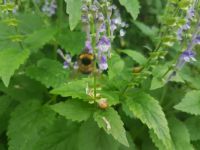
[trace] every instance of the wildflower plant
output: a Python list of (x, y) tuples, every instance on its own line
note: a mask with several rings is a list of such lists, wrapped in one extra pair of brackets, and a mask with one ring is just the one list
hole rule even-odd
[(200, 121), (199, 117), (200, 113), (199, 101), (200, 97), (199, 60), (200, 29), (199, 0), (116, 0), (21, 0), (0, 0), (0, 126), (0, 150), (108, 150), (190, 150), (199, 149), (200, 140), (199, 127)]

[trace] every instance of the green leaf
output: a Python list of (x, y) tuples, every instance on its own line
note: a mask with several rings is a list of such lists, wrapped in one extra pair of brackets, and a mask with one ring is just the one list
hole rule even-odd
[(156, 38), (155, 37), (157, 33), (158, 29), (154, 27), (150, 27), (143, 23), (144, 22), (134, 21), (134, 24), (141, 30), (143, 34), (152, 38)]
[(194, 116), (196, 117), (191, 117), (186, 120), (185, 123), (190, 134), (190, 138), (193, 142), (194, 141), (200, 140), (200, 134), (199, 130), (200, 124), (200, 117), (198, 116), (199, 117)]
[(108, 69), (109, 78), (111, 79), (116, 76), (118, 75), (123, 71), (125, 63), (124, 62), (120, 57), (119, 55), (115, 54), (111, 57), (111, 58), (108, 63), (109, 63), (109, 71)]
[(10, 80), (11, 76), (13, 75), (15, 71), (19, 68), (21, 64), (25, 63), (25, 62), (29, 56), (29, 51), (27, 50), (8, 49), (0, 51), (0, 76), (3, 81), (6, 87), (7, 85), (8, 87)]
[(81, 7), (82, 3), (81, 0), (65, 0), (66, 4), (67, 4), (66, 9), (66, 11), (69, 15), (69, 21), (70, 29), (73, 30), (74, 30), (74, 29), (77, 25), (79, 22), (81, 18)]
[(58, 118), (54, 123), (53, 125), (49, 125), (49, 127), (41, 132), (39, 139), (35, 139), (37, 140), (34, 145), (32, 149), (27, 149), (30, 150), (79, 150), (78, 147), (78, 137), (79, 125), (75, 123), (65, 120), (67, 119)]
[(34, 144), (40, 136), (41, 131), (42, 131), (52, 124), (54, 120), (55, 114), (55, 113), (46, 107), (42, 106), (39, 102), (35, 101), (31, 101), (18, 106), (14, 112), (12, 114), (10, 122), (8, 129), (8, 133), (7, 133), (9, 140), (9, 150), (32, 150)]
[(37, 30), (34, 32), (28, 35), (28, 36), (24, 41), (25, 46), (29, 48), (29, 50), (30, 48), (32, 52), (36, 52), (41, 48), (48, 42), (53, 39), (53, 38), (57, 31), (56, 28), (49, 27), (47, 28), (43, 28), (39, 30)]
[(89, 95), (86, 94), (86, 90), (87, 86), (88, 83), (84, 80), (73, 80), (75, 81), (67, 82), (69, 83), (63, 85), (60, 87), (54, 89), (49, 93), (54, 94), (60, 95), (64, 97), (68, 97), (71, 96), (73, 98), (87, 99), (90, 99)]
[(13, 109), (15, 106), (15, 104), (14, 104), (12, 99), (8, 96), (1, 96), (0, 99), (0, 136), (2, 132), (6, 131), (8, 123), (9, 117), (10, 119), (10, 114)]
[(140, 5), (138, 0), (119, 0), (120, 4), (124, 6), (129, 13), (130, 13), (133, 18), (133, 19), (137, 19), (140, 9)]
[(129, 147), (129, 144), (126, 136), (126, 132), (123, 126), (123, 123), (120, 117), (116, 111), (112, 108), (111, 107), (108, 109), (104, 110), (100, 110), (94, 113), (94, 119), (97, 123), (99, 127), (104, 129), (108, 134), (110, 134), (118, 141), (122, 144), (128, 147)]
[(190, 150), (194, 150), (194, 149), (191, 143), (190, 142), (190, 136), (186, 127), (183, 122), (180, 121), (173, 117), (169, 119), (169, 126), (171, 134), (172, 140), (173, 144), (172, 142), (173, 147), (171, 149), (167, 149), (161, 142), (162, 141), (158, 140), (157, 136), (152, 132), (150, 133), (152, 138), (154, 142), (157, 146), (159, 149), (160, 150), (181, 150), (185, 149)]
[(121, 52), (126, 54), (132, 58), (133, 60), (142, 65), (144, 65), (147, 61), (147, 59), (140, 53), (136, 51), (132, 50), (131, 50), (125, 49), (127, 50), (122, 50)]
[(85, 44), (85, 39), (86, 41), (85, 37), (86, 37), (84, 33), (82, 32), (74, 31), (72, 32), (67, 29), (63, 29), (65, 30), (61, 30), (60, 34), (58, 35), (57, 40), (58, 42), (65, 51), (69, 53), (70, 51), (71, 55), (73, 55), (80, 54), (81, 53), (83, 49)]
[(135, 144), (134, 144), (131, 136), (129, 136), (131, 135), (127, 133), (127, 138), (129, 143), (129, 147), (127, 147), (123, 145), (120, 146), (118, 150), (136, 150), (136, 148)]
[(179, 104), (175, 106), (176, 109), (181, 111), (196, 115), (200, 115), (200, 91), (191, 91), (186, 94), (186, 95)]
[(1, 82), (0, 87), (1, 91), (5, 93), (10, 97), (13, 99), (18, 101), (22, 103), (28, 101), (28, 100), (37, 99), (42, 99), (44, 95), (45, 92), (47, 92), (47, 89), (38, 82), (27, 77), (28, 76), (22, 75), (15, 75), (13, 79), (9, 86), (9, 88), (6, 88)]
[(26, 72), (28, 76), (39, 81), (44, 84), (47, 88), (52, 87), (57, 87), (63, 84), (67, 81), (68, 73), (58, 61), (53, 60), (44, 58), (44, 59), (38, 61), (37, 66), (32, 66), (28, 68)]
[(118, 142), (113, 139), (112, 137), (107, 134), (101, 129), (97, 126), (95, 122), (91, 120), (91, 121), (89, 120), (82, 125), (80, 129), (79, 137), (78, 142), (79, 140), (79, 149), (82, 150), (118, 150), (119, 146)]
[(61, 102), (57, 104), (50, 106), (52, 110), (53, 110), (59, 114), (63, 116), (67, 119), (71, 119), (73, 121), (83, 121), (88, 120), (94, 111), (95, 109), (94, 105), (92, 105), (88, 103), (77, 100), (69, 100), (65, 102)]
[(153, 130), (158, 137), (163, 143), (165, 145), (168, 147), (170, 147), (170, 137), (169, 130), (168, 126), (167, 121), (161, 107), (158, 102), (154, 98), (147, 94), (142, 92), (133, 92), (131, 97), (128, 97), (126, 101), (126, 103), (129, 108), (137, 118), (138, 118), (151, 129), (153, 129)]
[(97, 92), (100, 93), (101, 97), (106, 98), (109, 105), (110, 106), (115, 105), (120, 103), (119, 98), (119, 93), (114, 91), (102, 90)]

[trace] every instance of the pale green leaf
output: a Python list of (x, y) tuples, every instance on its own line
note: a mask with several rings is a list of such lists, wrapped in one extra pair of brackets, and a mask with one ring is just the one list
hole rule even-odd
[(44, 84), (47, 88), (52, 87), (57, 87), (63, 84), (67, 81), (68, 74), (67, 70), (64, 69), (62, 64), (61, 64), (57, 61), (49, 59), (43, 59), (38, 61), (36, 66), (34, 66), (28, 67), (26, 72), (28, 76), (39, 81)]
[(191, 91), (189, 92), (188, 92), (179, 104), (175, 106), (176, 109), (181, 111), (196, 115), (200, 115), (200, 91)]
[(133, 92), (131, 97), (128, 97), (126, 101), (126, 103), (129, 108), (137, 118), (138, 118), (151, 129), (153, 129), (153, 130), (158, 137), (163, 143), (165, 145), (170, 147), (170, 142), (171, 138), (170, 137), (169, 130), (168, 126), (167, 121), (161, 107), (158, 102), (154, 98), (147, 94), (142, 92)]
[(10, 49), (9, 49), (4, 50), (0, 51), (0, 76), (3, 81), (6, 87), (7, 85), (8, 87), (10, 80), (11, 76), (13, 75), (15, 71), (19, 68), (21, 64), (25, 63), (25, 62), (29, 56), (29, 51), (27, 50)]
[(34, 101), (32, 101), (19, 105), (13, 113), (12, 112), (11, 119), (9, 125), (7, 134), (9, 139), (9, 150), (33, 150), (33, 146), (34, 144), (40, 136), (41, 132), (42, 131), (52, 124), (54, 120), (55, 114), (53, 111), (44, 106), (41, 106), (40, 102)]
[(133, 60), (142, 65), (144, 65), (147, 61), (147, 59), (140, 53), (136, 51), (132, 50), (131, 50), (125, 49), (127, 50), (122, 50), (121, 52), (126, 54), (132, 58)]
[(74, 30), (74, 29), (77, 25), (79, 22), (81, 18), (81, 7), (82, 3), (81, 0), (65, 0), (66, 4), (67, 4), (66, 9), (66, 11), (69, 15), (69, 21), (70, 29), (73, 30)]
[(126, 8), (126, 10), (130, 13), (133, 18), (133, 19), (137, 19), (137, 18), (139, 14), (140, 9), (140, 5), (138, 0), (119, 0), (119, 1), (121, 4), (122, 5)]
[(172, 147), (173, 148), (167, 149), (162, 143), (152, 131), (150, 133), (151, 137), (155, 144), (159, 149), (160, 150), (181, 150), (185, 149), (190, 150), (195, 150), (190, 142), (190, 136), (188, 131), (186, 127), (183, 122), (180, 121), (173, 117), (169, 119), (169, 126), (172, 139), (171, 143)]
[(126, 136), (126, 132), (123, 126), (123, 123), (120, 117), (117, 112), (112, 108), (111, 108), (104, 110), (100, 110), (94, 113), (94, 119), (97, 123), (99, 127), (104, 129), (108, 134), (110, 134), (118, 141), (122, 144), (128, 147), (129, 147), (129, 144)]
[(71, 119), (73, 121), (83, 121), (89, 119), (90, 115), (91, 116), (95, 109), (94, 105), (88, 104), (90, 103), (83, 102), (79, 100), (69, 100), (65, 102), (61, 102), (57, 104), (50, 106), (52, 110), (53, 110), (62, 116), (63, 116), (67, 119)]
[(89, 98), (91, 97), (86, 94), (86, 90), (88, 83), (86, 81), (82, 80), (76, 80), (69, 82), (65, 84), (60, 87), (56, 88), (51, 91), (52, 94), (55, 94), (60, 95), (64, 97), (68, 97), (71, 96), (73, 98), (87, 99), (91, 99)]

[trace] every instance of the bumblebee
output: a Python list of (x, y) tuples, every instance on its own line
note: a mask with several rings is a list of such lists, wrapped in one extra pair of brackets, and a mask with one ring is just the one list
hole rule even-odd
[(80, 54), (78, 60), (79, 71), (84, 74), (89, 74), (93, 72), (94, 66), (94, 59), (95, 59), (93, 54), (87, 53), (83, 52), (85, 53)]

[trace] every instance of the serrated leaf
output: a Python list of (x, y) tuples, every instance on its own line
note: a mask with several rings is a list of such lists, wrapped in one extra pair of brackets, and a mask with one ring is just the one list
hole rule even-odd
[(190, 138), (193, 142), (194, 141), (200, 140), (200, 134), (199, 130), (200, 124), (200, 117), (199, 116), (197, 117), (191, 117), (186, 120), (185, 123), (190, 134)]
[(116, 111), (113, 108), (109, 107), (111, 108), (105, 110), (100, 110), (94, 113), (94, 119), (97, 123), (99, 127), (104, 129), (108, 134), (110, 134), (118, 141), (122, 144), (128, 147), (129, 147), (129, 144), (126, 136), (126, 132), (123, 126), (124, 125), (120, 117)]
[(63, 118), (58, 118), (54, 123), (54, 124), (49, 126), (47, 129), (42, 131), (40, 135), (40, 137), (34, 145), (32, 149), (30, 150), (79, 150), (78, 147), (78, 137), (79, 125), (75, 123), (68, 121)]
[(200, 115), (200, 91), (191, 91), (189, 92), (188, 92), (179, 104), (175, 106), (176, 109), (181, 111), (196, 115)]
[(10, 80), (11, 76), (13, 75), (15, 71), (19, 68), (21, 64), (25, 63), (25, 62), (29, 56), (29, 50), (25, 50), (11, 49), (8, 49), (0, 51), (0, 76), (6, 87), (7, 85), (8, 87)]
[(68, 97), (71, 96), (73, 98), (78, 98), (83, 99), (85, 100), (90, 99), (89, 95), (86, 94), (86, 88), (88, 83), (84, 80), (73, 80), (75, 81), (67, 82), (69, 83), (63, 85), (60, 87), (56, 88), (49, 92), (52, 94), (55, 94), (60, 95), (64, 97)]
[(74, 30), (74, 29), (77, 25), (79, 22), (81, 18), (81, 9), (82, 1), (80, 0), (65, 0), (66, 4), (67, 4), (66, 9), (66, 11), (69, 15), (69, 21), (70, 29), (73, 30)]
[(3, 85), (3, 83), (0, 83), (0, 87), (1, 91), (5, 93), (13, 99), (18, 101), (22, 103), (32, 99), (42, 99), (44, 95), (45, 92), (47, 92), (46, 88), (40, 84), (40, 83), (36, 81), (31, 79), (24, 75), (16, 75), (13, 79), (8, 88)]
[(127, 147), (123, 145), (120, 146), (118, 150), (136, 150), (136, 148), (135, 144), (134, 144), (131, 136), (129, 136), (131, 135), (127, 133), (127, 138), (129, 143), (129, 147)]
[(79, 55), (82, 51), (84, 47), (85, 43), (85, 37), (86, 37), (84, 33), (82, 32), (74, 31), (72, 32), (67, 29), (63, 30), (65, 31), (61, 30), (61, 31), (57, 38), (58, 43), (59, 43), (64, 50), (68, 53), (70, 52), (71, 55)]
[(88, 120), (94, 111), (95, 109), (94, 105), (92, 105), (88, 103), (78, 100), (69, 100), (65, 102), (61, 102), (57, 104), (53, 105), (50, 106), (52, 110), (53, 110), (62, 116), (63, 116), (67, 119), (71, 119), (73, 121), (80, 121), (78, 122)]
[(68, 74), (67, 70), (63, 69), (63, 66), (57, 61), (49, 59), (44, 58), (44, 59), (38, 61), (37, 66), (34, 66), (28, 67), (26, 72), (28, 76), (44, 84), (47, 88), (52, 87), (57, 87), (63, 84), (67, 81)]
[(11, 116), (11, 120), (10, 120), (7, 134), (9, 139), (9, 150), (32, 150), (34, 144), (40, 136), (40, 132), (45, 129), (54, 122), (55, 113), (46, 107), (41, 105), (38, 101), (32, 101), (20, 105), (18, 106)]
[(153, 130), (160, 140), (168, 147), (170, 147), (170, 142), (171, 138), (170, 137), (169, 130), (168, 126), (167, 121), (161, 107), (158, 102), (154, 98), (147, 94), (142, 92), (133, 92), (131, 97), (128, 97), (126, 101), (126, 103), (129, 108), (137, 118), (138, 118), (151, 129), (153, 129)]
[(57, 29), (52, 27), (47, 27), (49, 28), (43, 28), (39, 30), (37, 30), (34, 32), (26, 36), (28, 37), (24, 40), (24, 42), (25, 46), (29, 48), (29, 50), (30, 48), (32, 52), (36, 52), (41, 48), (48, 42), (52, 39), (53, 39), (53, 38), (57, 31)]
[(138, 0), (119, 0), (120, 4), (124, 6), (129, 13), (130, 13), (133, 18), (133, 19), (137, 19), (137, 17), (139, 14), (140, 9), (140, 5)]
[(131, 50), (125, 49), (127, 50), (122, 50), (121, 52), (126, 54), (132, 58), (133, 60), (142, 65), (144, 65), (147, 61), (147, 59), (140, 53), (136, 51), (132, 50)]
[[(169, 120), (169, 126), (172, 139), (172, 141), (171, 141), (173, 146), (170, 150), (181, 150), (185, 149), (190, 150), (195, 150), (190, 142), (190, 136), (188, 131), (186, 127), (183, 122), (180, 121), (174, 117), (171, 117)], [(160, 150), (168, 150), (161, 142), (153, 132), (150, 132), (151, 136), (152, 139), (159, 149)]]
[(80, 129), (79, 137), (78, 142), (79, 140), (79, 149), (82, 150), (117, 150), (119, 147), (119, 143), (97, 126), (95, 122), (91, 120), (87, 121), (88, 122), (83, 123)]

